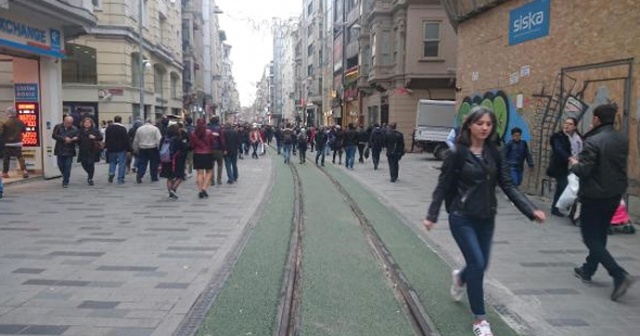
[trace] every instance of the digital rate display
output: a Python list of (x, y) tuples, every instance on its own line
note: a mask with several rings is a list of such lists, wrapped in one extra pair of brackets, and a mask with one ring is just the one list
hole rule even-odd
[(16, 103), (16, 107), (17, 115), (18, 119), (24, 124), (25, 128), (23, 135), (23, 147), (36, 147), (40, 146), (39, 135), (40, 135), (39, 128), (39, 103)]

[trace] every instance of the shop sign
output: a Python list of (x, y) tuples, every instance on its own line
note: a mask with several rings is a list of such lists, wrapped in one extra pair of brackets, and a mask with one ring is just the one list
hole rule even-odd
[(25, 132), (23, 132), (23, 147), (40, 147), (39, 134), (39, 104), (35, 102), (33, 103), (16, 103), (16, 107), (17, 115), (18, 119), (24, 124), (25, 128)]
[(15, 83), (14, 88), (15, 100), (21, 102), (38, 102), (39, 100), (38, 88), (38, 84), (34, 83)]
[(0, 15), (0, 45), (36, 54), (40, 54), (57, 58), (64, 58), (65, 56), (62, 48), (63, 38), (61, 31), (31, 22), (27, 19), (23, 19), (12, 15), (10, 17), (5, 12), (4, 15)]
[(511, 10), (509, 16), (509, 45), (514, 45), (549, 35), (550, 11), (550, 0), (535, 0), (527, 4), (518, 8)]

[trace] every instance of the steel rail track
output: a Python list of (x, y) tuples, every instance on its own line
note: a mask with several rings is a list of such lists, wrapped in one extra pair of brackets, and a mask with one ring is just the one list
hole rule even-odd
[(358, 219), (373, 251), (377, 255), (393, 284), (392, 288), (396, 293), (396, 297), (404, 307), (409, 318), (417, 334), (421, 336), (435, 336), (439, 335), (426, 310), (418, 298), (417, 294), (400, 268), (395, 262), (385, 244), (372, 225), (367, 217), (357, 203), (339, 182), (324, 169), (318, 168), (331, 182), (343, 197), (347, 204)]

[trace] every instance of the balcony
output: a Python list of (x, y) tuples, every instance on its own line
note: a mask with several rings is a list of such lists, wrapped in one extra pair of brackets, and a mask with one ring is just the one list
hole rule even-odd
[(450, 19), (452, 25), (456, 28), (458, 23), (465, 21), (470, 18), (476, 16), (510, 0), (442, 0), (442, 4), (446, 11)]

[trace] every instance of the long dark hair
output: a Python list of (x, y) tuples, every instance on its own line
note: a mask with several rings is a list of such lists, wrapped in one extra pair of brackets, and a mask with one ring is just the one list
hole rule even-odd
[(470, 126), (475, 123), (485, 115), (489, 115), (492, 123), (492, 128), (490, 133), (485, 142), (484, 146), (490, 146), (497, 147), (496, 143), (497, 129), (497, 119), (493, 111), (489, 108), (485, 106), (477, 106), (471, 109), (469, 114), (466, 118), (461, 128), (460, 134), (457, 139), (457, 143), (466, 147), (471, 147), (471, 133)]

